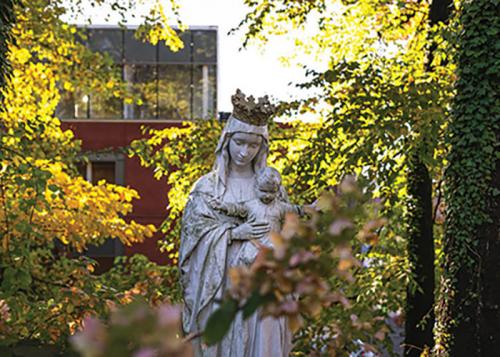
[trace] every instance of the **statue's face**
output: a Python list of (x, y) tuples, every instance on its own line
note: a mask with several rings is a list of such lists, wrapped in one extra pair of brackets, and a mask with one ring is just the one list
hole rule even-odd
[(238, 166), (246, 166), (250, 164), (257, 154), (260, 148), (262, 141), (262, 137), (258, 135), (254, 134), (244, 133), (236, 133), (232, 135), (229, 144), (229, 152), (232, 163)]
[(278, 195), (279, 191), (279, 187), (274, 186), (276, 185), (269, 184), (271, 185), (260, 185), (257, 187), (256, 194), (257, 198), (261, 200), (264, 204), (268, 204), (275, 200), (275, 199)]

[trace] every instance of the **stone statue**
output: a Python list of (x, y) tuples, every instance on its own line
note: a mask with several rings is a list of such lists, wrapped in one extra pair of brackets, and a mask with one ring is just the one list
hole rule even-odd
[[(184, 302), (183, 328), (186, 333), (196, 333), (203, 330), (208, 318), (217, 308), (217, 301), (222, 298), (229, 283), (228, 270), (232, 267), (244, 264), (249, 265), (254, 261), (260, 244), (271, 245), (268, 235), (271, 230), (279, 230), (284, 213), (291, 211), (301, 214), (301, 208), (289, 203), (278, 172), (267, 166), (269, 143), (267, 123), (274, 112), (274, 108), (265, 96), (256, 102), (253, 97), (246, 98), (240, 90), (232, 97), (233, 111), (224, 128), (216, 149), (216, 159), (213, 170), (199, 179), (192, 189), (183, 215), (179, 263)], [(244, 321), (239, 313), (223, 341), (214, 346), (204, 346), (200, 338), (192, 340), (196, 356), (264, 357), (287, 356), (291, 349), (291, 335), (285, 318), (262, 317), (257, 313)]]
[[(243, 203), (239, 203), (223, 202), (217, 198), (208, 203), (215, 209), (219, 210), (229, 216), (238, 217), (244, 219), (248, 222), (260, 221), (269, 223), (271, 231), (280, 232), (286, 213), (294, 213), (301, 216), (304, 214), (301, 206), (289, 203), (281, 199), (281, 177), (279, 173), (276, 169), (269, 167), (265, 167), (256, 174), (254, 187), (256, 198)], [(262, 246), (272, 247), (269, 234), (259, 239), (250, 240), (253, 245), (246, 245), (240, 252), (241, 257), (240, 262), (245, 265), (251, 265), (255, 259), (258, 249)]]

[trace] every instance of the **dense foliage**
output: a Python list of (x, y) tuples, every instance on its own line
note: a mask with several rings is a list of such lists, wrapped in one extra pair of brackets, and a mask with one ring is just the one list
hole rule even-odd
[[(436, 354), (445, 355), (467, 350), (470, 356), (498, 350), (498, 288), (491, 288), (498, 279), (498, 170), (499, 104), (496, 95), (499, 61), (491, 52), (498, 47), (498, 18), (494, 1), (462, 2), (459, 15), (447, 24), (432, 19), (430, 2), (378, 0), (332, 1), (245, 0), (250, 10), (236, 31), (245, 32), (244, 46), (266, 43), (271, 37), (292, 36), (296, 47), (287, 61), (304, 66), (308, 81), (297, 85), (304, 90), (303, 98), (280, 104), (278, 116), (288, 124), (272, 124), (270, 165), (279, 169), (293, 202), (310, 203), (324, 191), (331, 192), (320, 201), (320, 210), (301, 222), (290, 216), (282, 234), (273, 235), (275, 251), (263, 250), (252, 267), (232, 270), (233, 285), (221, 309), (213, 316), (204, 337), (209, 344), (219, 340), (238, 310), (247, 315), (258, 310), (269, 315), (287, 315), (296, 333), (294, 355), (348, 354), (363, 344), (365, 350), (391, 349), (389, 316), (401, 316), (408, 286), (411, 292), (420, 289), (412, 275), (417, 260), (409, 252), (408, 236), (418, 236), (423, 206), (437, 236), (436, 260), (444, 263), (437, 272), (441, 282), (439, 299)], [(80, 254), (88, 244), (98, 244), (112, 236), (130, 245), (151, 235), (155, 228), (124, 220), (138, 194), (130, 189), (101, 182), (94, 186), (76, 175), (75, 162), (80, 159), (79, 146), (70, 132), (63, 132), (54, 114), (61, 89), (133, 101), (138, 99), (127, 89), (109, 56), (90, 52), (80, 41), (86, 34), (61, 20), (68, 5), (75, 14), (81, 12), (81, 1), (33, 0), (15, 8), (16, 21), (10, 43), (4, 25), (0, 30), (0, 64), (5, 74), (5, 59), (11, 62), (11, 75), (2, 89), (3, 105), (0, 111), (0, 242), (0, 344), (9, 346), (28, 341), (66, 345), (68, 337), (86, 321), (86, 330), (73, 340), (75, 348), (89, 356), (131, 352), (188, 353), (186, 341), (196, 336), (178, 337), (178, 312), (164, 303), (180, 301), (175, 267), (159, 267), (143, 257), (119, 258), (114, 268), (99, 277), (91, 274), (96, 263)], [(154, 169), (156, 178), (166, 177), (169, 185), (169, 216), (161, 228), (166, 233), (162, 247), (176, 263), (181, 214), (194, 181), (210, 170), (222, 124), (215, 120), (187, 122), (182, 127), (159, 130), (144, 129), (147, 139), (134, 141), (129, 152)], [(163, 40), (174, 49), (182, 45), (170, 27), (163, 4), (157, 0), (137, 33), (153, 42)], [(94, 5), (106, 4), (123, 15), (135, 2), (95, 0)], [(446, 232), (442, 241), (441, 188), (445, 179)], [(417, 202), (422, 176), (425, 180), (425, 207)], [(316, 119), (311, 125), (287, 120), (304, 115)], [(11, 23), (12, 15), (1, 16), (2, 25)], [(178, 15), (176, 3), (171, 1), (171, 13)], [(457, 92), (449, 122), (451, 97)], [(146, 302), (123, 307), (139, 298)], [(2, 15), (11, 2), (1, 3)], [(432, 323), (426, 318), (416, 325)]]
[[(454, 78), (450, 28), (441, 24), (431, 26), (428, 3), (378, 1), (247, 1), (250, 11), (238, 28), (246, 34), (245, 46), (288, 34), (294, 37), (295, 53), (306, 53), (305, 57), (293, 56), (287, 60), (304, 66), (309, 82), (297, 84), (304, 89), (304, 97), (281, 105), (280, 117), (285, 119), (304, 116), (316, 118), (315, 124), (293, 123), (272, 128), (271, 164), (281, 171), (292, 200), (300, 202), (311, 202), (324, 189), (338, 184), (345, 175), (354, 174), (366, 191), (383, 201), (382, 215), (389, 220), (381, 231), (379, 242), (366, 255), (376, 263), (355, 272), (357, 299), (351, 309), (360, 313), (369, 311), (369, 304), (381, 306), (380, 314), (386, 316), (403, 308), (407, 285), (412, 290), (421, 288), (412, 284), (411, 268), (405, 240), (412, 225), (412, 199), (408, 192), (408, 175), (412, 157), (429, 169), (432, 191), (429, 196), (439, 197), (445, 147), (443, 140)], [(185, 128), (150, 132), (151, 140), (133, 144), (133, 153), (139, 155), (145, 164), (156, 167), (158, 175), (167, 175), (172, 188), (169, 197), (171, 214), (164, 227), (168, 233), (165, 247), (175, 255), (178, 238), (178, 219), (190, 188), (195, 179), (208, 171), (213, 160), (211, 155), (219, 132), (219, 124), (205, 123), (188, 124)], [(321, 316), (315, 319), (298, 335), (297, 346), (305, 351), (310, 347), (309, 341), (323, 339), (323, 327), (336, 321), (343, 326), (350, 326), (349, 315), (339, 318), (334, 309), (323, 309)], [(363, 305), (363, 299), (367, 295), (379, 300)], [(321, 59), (321, 64), (314, 67), (312, 59)], [(428, 56), (432, 42), (432, 56)]]
[(3, 102), (0, 111), (0, 294), (0, 344), (10, 346), (23, 343), (67, 345), (67, 337), (79, 328), (84, 317), (90, 315), (106, 316), (115, 304), (127, 303), (136, 295), (143, 295), (153, 303), (158, 304), (176, 296), (167, 294), (168, 287), (175, 291), (175, 283), (171, 278), (175, 269), (159, 267), (140, 257), (118, 261), (115, 269), (102, 276), (92, 275), (96, 263), (81, 254), (89, 244), (97, 245), (109, 238), (119, 239), (126, 245), (141, 241), (154, 233), (156, 227), (136, 223), (125, 218), (132, 209), (132, 201), (139, 197), (134, 190), (101, 181), (95, 185), (86, 181), (76, 173), (75, 162), (81, 160), (79, 143), (73, 138), (72, 132), (62, 130), (55, 113), (62, 87), (67, 91), (79, 89), (104, 95), (126, 96), (120, 77), (107, 56), (90, 52), (77, 38), (78, 29), (60, 19), (66, 10), (63, 1), (34, 0), (14, 7), (15, 22), (11, 32), (12, 41), (8, 43), (8, 53), (3, 53), (11, 66), (2, 89)]

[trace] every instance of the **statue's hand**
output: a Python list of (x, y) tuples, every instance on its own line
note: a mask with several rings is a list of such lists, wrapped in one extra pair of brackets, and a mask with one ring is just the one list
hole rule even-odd
[(318, 204), (319, 199), (317, 199), (311, 204), (307, 204), (303, 206), (304, 208), (304, 209), (312, 211), (319, 211)]
[(270, 226), (268, 222), (251, 220), (242, 224), (238, 226), (232, 230), (232, 240), (247, 240), (258, 239), (264, 237), (270, 230)]
[(225, 207), (221, 200), (214, 198), (208, 202), (211, 207), (216, 210), (223, 211), (225, 211)]

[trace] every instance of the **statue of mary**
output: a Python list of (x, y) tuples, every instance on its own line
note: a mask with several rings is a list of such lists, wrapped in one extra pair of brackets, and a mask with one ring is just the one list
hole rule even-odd
[[(179, 263), (184, 302), (183, 321), (183, 328), (186, 334), (202, 331), (209, 316), (217, 309), (217, 301), (221, 299), (229, 285), (228, 270), (232, 267), (248, 263), (248, 258), (243, 261), (242, 256), (248, 257), (248, 253), (253, 249), (255, 258), (257, 251), (256, 245), (252, 241), (266, 236), (270, 229), (269, 222), (228, 216), (210, 204), (213, 200), (229, 203), (243, 204), (256, 198), (254, 187), (257, 172), (267, 166), (267, 158), (269, 150), (269, 140), (267, 122), (274, 110), (267, 97), (259, 98), (256, 104), (253, 97), (246, 98), (239, 90), (232, 97), (233, 111), (224, 128), (216, 149), (216, 160), (212, 171), (199, 179), (195, 184), (189, 196), (182, 220), (181, 242)], [(276, 357), (287, 356), (291, 349), (291, 334), (285, 318), (263, 317), (256, 313), (244, 321), (240, 313), (235, 319), (228, 333), (220, 343), (214, 346), (205, 346), (199, 338), (193, 341), (195, 356), (266, 357)], [(285, 191), (281, 185), (279, 195), (282, 202), (287, 200)]]

